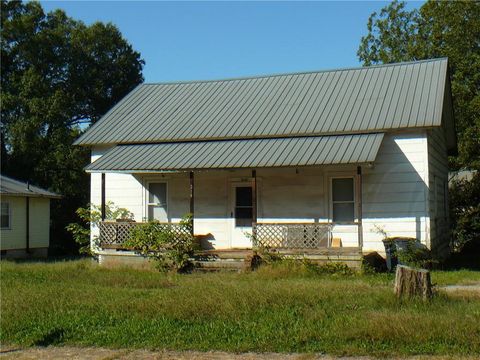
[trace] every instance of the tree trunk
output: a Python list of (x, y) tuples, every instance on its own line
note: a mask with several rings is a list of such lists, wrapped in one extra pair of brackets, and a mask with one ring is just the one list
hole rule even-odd
[(410, 298), (419, 296), (425, 300), (432, 298), (432, 290), (430, 274), (428, 270), (421, 269), (417, 270), (403, 265), (397, 265), (394, 290), (397, 297), (401, 298), (403, 297)]

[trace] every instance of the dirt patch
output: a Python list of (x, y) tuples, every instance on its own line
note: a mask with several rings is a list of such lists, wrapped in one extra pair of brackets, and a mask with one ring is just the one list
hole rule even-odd
[[(267, 353), (245, 353), (237, 354), (222, 352), (206, 352), (186, 351), (182, 352), (172, 351), (159, 351), (139, 350), (117, 349), (95, 348), (91, 347), (86, 348), (68, 347), (40, 347), (24, 349), (20, 348), (2, 346), (0, 350), (0, 359), (8, 359), (31, 360), (38, 359), (57, 360), (69, 359), (80, 360), (188, 360), (282, 360), (371, 360), (375, 359), (370, 357), (335, 357), (317, 354), (289, 354)], [(431, 360), (436, 360), (459, 359), (468, 360), (478, 359), (478, 357), (453, 357), (418, 356), (406, 358), (393, 357), (390, 359)]]

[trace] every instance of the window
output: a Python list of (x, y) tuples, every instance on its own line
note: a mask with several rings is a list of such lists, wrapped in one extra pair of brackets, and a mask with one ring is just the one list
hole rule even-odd
[(248, 227), (252, 226), (253, 215), (252, 192), (252, 187), (248, 186), (236, 186), (235, 189), (235, 227)]
[(149, 183), (148, 188), (148, 201), (147, 205), (148, 211), (148, 221), (157, 220), (163, 222), (168, 222), (167, 207), (167, 184), (164, 182), (160, 183)]
[(11, 225), (11, 221), (10, 204), (7, 202), (1, 202), (1, 229), (10, 229)]
[(333, 178), (332, 181), (332, 216), (333, 222), (354, 222), (354, 207), (355, 203), (354, 198), (354, 178)]

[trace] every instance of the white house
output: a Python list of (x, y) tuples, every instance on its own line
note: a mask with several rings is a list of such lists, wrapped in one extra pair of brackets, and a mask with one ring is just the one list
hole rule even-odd
[[(252, 233), (260, 244), (281, 248), (312, 249), (338, 247), (384, 252), (380, 228), (390, 236), (414, 237), (437, 253), (448, 250), (447, 154), (457, 151), (447, 58), (360, 68), (287, 74), (222, 80), (150, 84), (139, 85), (78, 139), (75, 144), (91, 147), (92, 161), (86, 169), (91, 175), (91, 202), (99, 205), (110, 201), (133, 212), (137, 222), (155, 219), (176, 224), (185, 213), (193, 213), (195, 235), (203, 235), (207, 247), (215, 249), (252, 248)], [(101, 244), (121, 246), (121, 223), (101, 226)], [(99, 235), (98, 229), (93, 229), (92, 237)], [(100, 254), (110, 246), (101, 246)]]
[(2, 258), (10, 258), (31, 256), (46, 257), (48, 253), (50, 230), (50, 199), (61, 198), (56, 194), (32, 185), (12, 179), (0, 174), (1, 221), (0, 234), (0, 249)]

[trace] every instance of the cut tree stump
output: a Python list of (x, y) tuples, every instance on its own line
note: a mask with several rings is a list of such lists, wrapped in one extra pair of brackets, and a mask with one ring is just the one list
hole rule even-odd
[(407, 298), (420, 297), (425, 300), (432, 298), (432, 289), (430, 273), (428, 270), (420, 269), (415, 269), (402, 265), (397, 265), (394, 290), (397, 297), (402, 298)]

